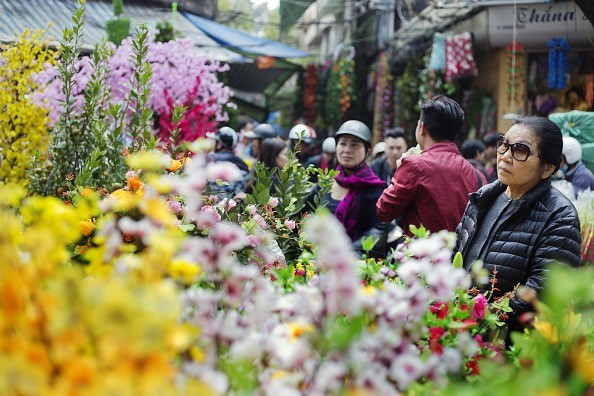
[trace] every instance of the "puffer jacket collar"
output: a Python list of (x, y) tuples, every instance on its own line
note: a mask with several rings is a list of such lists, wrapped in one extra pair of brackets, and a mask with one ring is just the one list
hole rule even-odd
[[(495, 182), (485, 185), (479, 191), (470, 194), (469, 201), (480, 210), (486, 209), (498, 196), (506, 190), (507, 186), (502, 183), (497, 179)], [(518, 199), (515, 206), (520, 210), (529, 207), (545, 193), (551, 189), (551, 180), (549, 178), (542, 181), (525, 195)]]

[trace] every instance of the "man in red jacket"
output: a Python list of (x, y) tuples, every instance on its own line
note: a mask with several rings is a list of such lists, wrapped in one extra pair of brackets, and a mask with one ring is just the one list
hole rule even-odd
[(422, 151), (420, 155), (409, 155), (404, 157), (392, 179), (391, 185), (385, 190), (377, 203), (377, 218), (382, 221), (388, 221), (401, 216), (406, 233), (410, 235), (409, 225), (423, 226), (433, 233), (442, 230), (454, 231), (460, 221), (467, 203), (469, 193), (476, 191), (486, 181), (483, 175), (477, 173), (472, 165), (462, 157), (454, 141), (464, 122), (464, 113), (461, 107), (452, 99), (439, 95), (421, 105), (421, 115), (416, 128), (415, 137)]

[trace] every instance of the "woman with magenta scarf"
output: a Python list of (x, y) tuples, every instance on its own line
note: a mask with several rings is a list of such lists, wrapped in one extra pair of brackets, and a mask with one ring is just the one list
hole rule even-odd
[(353, 242), (353, 248), (361, 254), (365, 253), (360, 242), (365, 235), (375, 237), (378, 241), (368, 256), (382, 259), (385, 255), (387, 234), (386, 224), (377, 220), (375, 206), (378, 199), (387, 186), (385, 182), (378, 178), (365, 161), (371, 150), (371, 132), (365, 124), (356, 120), (350, 120), (343, 123), (335, 134), (336, 144), (336, 153), (339, 175), (336, 177), (330, 192), (323, 197), (322, 201), (326, 206), (344, 226), (346, 232)]

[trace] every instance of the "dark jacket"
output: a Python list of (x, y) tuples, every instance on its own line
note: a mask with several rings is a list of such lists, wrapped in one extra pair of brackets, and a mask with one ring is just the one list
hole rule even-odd
[(392, 169), (389, 164), (386, 156), (373, 160), (370, 165), (375, 174), (389, 186), (395, 171), (395, 169)]
[(222, 150), (208, 155), (207, 160), (209, 162), (229, 162), (236, 166), (241, 171), (241, 179), (226, 183), (222, 183), (217, 181), (208, 182), (208, 193), (217, 195), (220, 198), (233, 198), (238, 194), (244, 192), (247, 182), (249, 181), (250, 175), (249, 169), (246, 163), (239, 157), (235, 155), (229, 150)]
[[(353, 242), (353, 249), (357, 252), (362, 255), (364, 252), (361, 239), (366, 236), (370, 236), (379, 238), (379, 240), (369, 254), (369, 257), (381, 258), (385, 257), (387, 240), (387, 223), (380, 222), (375, 213), (376, 203), (383, 191), (382, 187), (376, 186), (365, 189), (362, 194), (360, 207), (356, 225), (356, 238)], [(322, 197), (322, 203), (325, 203), (327, 208), (334, 214), (340, 202), (332, 198), (330, 192)], [(312, 202), (315, 194), (320, 188), (316, 185), (308, 201)]]
[[(512, 290), (518, 283), (538, 291), (542, 288), (549, 263), (558, 261), (575, 267), (580, 264), (580, 256), (581, 242), (579, 217), (573, 204), (559, 191), (551, 186), (551, 181), (548, 179), (541, 182), (521, 198), (512, 202), (509, 210), (505, 212), (499, 227), (488, 237), (485, 257), (483, 258), (484, 266), (491, 274), (497, 269), (496, 297)], [(488, 209), (495, 199), (506, 190), (507, 186), (497, 181), (482, 187), (477, 193), (472, 193), (460, 224), (456, 230), (457, 237), (456, 250), (462, 252), (463, 258), (471, 243), (483, 243), (472, 239)], [(516, 315), (531, 309), (529, 305), (515, 298), (510, 304)], [(464, 266), (468, 269), (473, 264), (464, 262)]]

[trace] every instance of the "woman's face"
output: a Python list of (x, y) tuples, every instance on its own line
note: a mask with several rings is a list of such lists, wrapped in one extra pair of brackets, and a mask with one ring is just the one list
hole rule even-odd
[(346, 134), (348, 135), (341, 135), (338, 140), (336, 148), (336, 152), (338, 163), (347, 169), (356, 167), (364, 161), (368, 153), (368, 151), (363, 141), (355, 136)]
[(276, 159), (276, 165), (277, 167), (282, 169), (283, 168), (289, 164), (288, 152), (288, 148), (285, 147), (279, 154)]
[(513, 198), (517, 199), (529, 191), (543, 179), (547, 178), (555, 168), (549, 164), (542, 164), (541, 159), (538, 157), (539, 153), (537, 137), (527, 126), (520, 124), (516, 124), (511, 127), (505, 136), (508, 145), (512, 145), (516, 143), (522, 143), (529, 148), (531, 154), (527, 157), (526, 161), (519, 161), (512, 156), (512, 148), (508, 146), (508, 149), (503, 154), (499, 153), (505, 149), (503, 145), (498, 147), (497, 160), (498, 179), (504, 184), (508, 186)]

